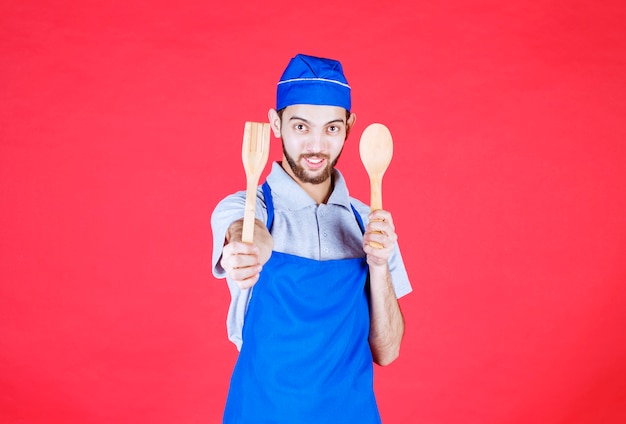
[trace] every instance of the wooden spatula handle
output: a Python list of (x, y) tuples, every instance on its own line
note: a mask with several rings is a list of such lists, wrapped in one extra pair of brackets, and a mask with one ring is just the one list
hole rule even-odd
[(255, 218), (256, 200), (257, 180), (253, 179), (248, 179), (247, 184), (243, 226), (242, 235), (242, 241), (246, 243), (252, 243), (253, 241)]

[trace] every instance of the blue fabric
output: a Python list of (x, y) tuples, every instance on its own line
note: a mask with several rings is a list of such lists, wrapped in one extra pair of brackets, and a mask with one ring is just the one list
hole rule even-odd
[(274, 218), (274, 210), (273, 201), (269, 184), (266, 182), (262, 185), (262, 189), (263, 193), (266, 204), (267, 215), (268, 214), (266, 225), (267, 229), (271, 232)]
[(278, 83), (277, 92), (276, 109), (279, 110), (285, 107), (297, 104), (304, 104), (334, 106), (344, 107), (349, 112), (351, 108), (351, 96), (350, 87), (344, 74), (341, 64), (336, 60), (298, 54), (289, 63)]
[[(272, 423), (380, 424), (380, 418), (373, 390), (373, 363), (368, 341), (369, 327), (369, 309), (365, 287), (368, 271), (365, 258), (319, 261), (278, 252), (273, 252), (253, 290), (243, 329), (243, 345), (232, 376), (223, 422), (227, 424)], [(272, 209), (271, 194), (265, 198), (268, 210)]]

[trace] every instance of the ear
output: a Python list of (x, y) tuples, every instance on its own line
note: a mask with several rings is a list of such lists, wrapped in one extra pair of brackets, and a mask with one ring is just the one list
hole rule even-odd
[(280, 138), (281, 136), (281, 120), (276, 110), (272, 108), (268, 110), (268, 117), (270, 125), (271, 128), (276, 138)]
[(346, 123), (346, 139), (349, 134), (356, 121), (356, 115), (355, 113), (351, 113)]

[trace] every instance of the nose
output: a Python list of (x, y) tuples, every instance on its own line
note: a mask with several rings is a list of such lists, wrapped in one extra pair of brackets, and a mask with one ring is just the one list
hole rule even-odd
[(311, 131), (306, 147), (307, 151), (315, 153), (323, 151), (324, 145), (325, 143), (323, 131)]

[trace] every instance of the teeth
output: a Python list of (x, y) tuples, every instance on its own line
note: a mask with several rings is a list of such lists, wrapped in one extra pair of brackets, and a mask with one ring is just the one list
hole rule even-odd
[(317, 164), (322, 162), (322, 159), (316, 159), (311, 158), (307, 159), (307, 160), (312, 163)]

